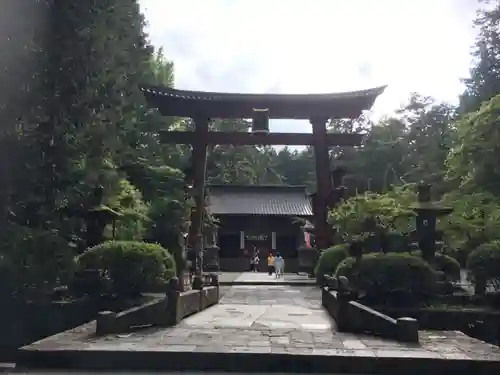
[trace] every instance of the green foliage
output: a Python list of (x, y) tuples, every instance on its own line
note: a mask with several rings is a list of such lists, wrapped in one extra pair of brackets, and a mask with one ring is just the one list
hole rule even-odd
[(148, 215), (151, 220), (145, 237), (150, 241), (159, 243), (163, 246), (172, 249), (178, 241), (180, 235), (187, 230), (186, 224), (191, 206), (189, 201), (184, 200), (183, 180), (184, 176), (180, 169), (165, 166), (151, 170), (151, 184), (156, 184), (150, 190), (151, 204), (149, 208)]
[(91, 248), (77, 258), (78, 271), (87, 270), (100, 270), (111, 282), (112, 290), (120, 294), (132, 294), (147, 290), (148, 287), (154, 286), (166, 281), (173, 276), (175, 276), (175, 263), (168, 251), (159, 245), (148, 243), (132, 241), (110, 241)]
[[(461, 275), (460, 274), (461, 268), (460, 264), (457, 260), (452, 257), (445, 254), (437, 253), (436, 252), (434, 260), (434, 264), (431, 264), (435, 270), (443, 272), (447, 280), (456, 281), (460, 280)], [(421, 257), (421, 251), (415, 251), (410, 253), (411, 255)]]
[(451, 151), (448, 157), (448, 179), (456, 180), (463, 192), (468, 193), (479, 189), (498, 196), (500, 192), (500, 186), (498, 182), (500, 178), (500, 169), (496, 157), (500, 151), (500, 133), (498, 129), (498, 114), (500, 110), (500, 95), (482, 104), (480, 110), (464, 116), (457, 124), (456, 145)]
[(479, 0), (480, 5), (474, 25), (479, 32), (473, 50), (473, 64), (469, 77), (463, 80), (465, 84), (466, 88), (460, 99), (460, 113), (466, 113), (475, 111), (480, 108), (482, 103), (489, 100), (500, 93), (500, 32), (498, 27), (500, 18), (500, 3), (490, 0)]
[(340, 244), (324, 250), (322, 251), (317, 263), (314, 274), (315, 273), (317, 280), (321, 280), (324, 274), (331, 275), (335, 274), (337, 267), (344, 259), (348, 257), (348, 245), (344, 244)]
[[(414, 186), (405, 186), (383, 194), (367, 193), (350, 198), (346, 200), (332, 210), (329, 216), (329, 221), (342, 237), (345, 242), (350, 242), (366, 238), (372, 233), (382, 231), (386, 233), (408, 233), (413, 229), (414, 223), (414, 213), (410, 207), (411, 202), (415, 199)], [(374, 222), (374, 228), (367, 228), (367, 222)]]
[[(149, 207), (143, 202), (141, 192), (136, 188), (126, 179), (122, 179), (118, 182), (116, 190), (110, 197), (107, 202), (110, 207), (122, 215), (116, 220), (115, 229), (115, 240), (141, 240), (146, 230), (149, 219), (147, 216)], [(108, 239), (112, 239), (112, 224), (109, 224), (106, 229), (105, 235)]]
[(478, 245), (500, 238), (500, 200), (491, 194), (478, 191), (471, 194), (464, 195), (457, 191), (444, 195), (443, 202), (453, 208), (453, 212), (449, 215), (440, 219), (438, 223), (438, 228), (444, 231), (446, 238), (447, 246), (453, 249), (452, 253), (463, 253), (467, 254), (474, 250)]
[(413, 295), (417, 300), (434, 294), (436, 283), (436, 276), (434, 271), (431, 266), (419, 257), (406, 254), (393, 254), (374, 253), (363, 256), (358, 267), (355, 258), (348, 258), (338, 265), (336, 276), (346, 276), (351, 283), (369, 298), (375, 300), (382, 302), (388, 295), (401, 293), (408, 295)]
[(155, 84), (163, 85), (169, 87), (173, 87), (174, 81), (174, 64), (165, 57), (163, 50), (164, 49), (160, 47), (151, 57), (150, 62), (150, 69), (146, 71), (146, 75), (150, 74), (151, 76), (150, 81)]
[(71, 278), (74, 267), (74, 254), (68, 243), (55, 232), (10, 225), (6, 234), (0, 240), (0, 276), (5, 292), (24, 298), (47, 298), (51, 293), (53, 288), (61, 283), (65, 283)]
[(495, 241), (487, 243), (481, 245), (470, 254), (467, 260), (467, 267), (473, 280), (477, 282), (484, 282), (492, 279), (496, 279), (500, 278), (500, 241)]

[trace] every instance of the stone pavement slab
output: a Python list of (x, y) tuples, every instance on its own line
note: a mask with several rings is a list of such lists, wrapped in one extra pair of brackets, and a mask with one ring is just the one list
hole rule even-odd
[(202, 370), (242, 372), (246, 371), (319, 372), (390, 374), (421, 374), (425, 372), (451, 374), (486, 374), (500, 373), (500, 349), (471, 338), (459, 332), (420, 332), (421, 345), (408, 344), (367, 336), (336, 332), (335, 324), (321, 307), (320, 290), (315, 287), (296, 287), (276, 285), (271, 287), (263, 286), (236, 286), (228, 289), (219, 304), (184, 320), (177, 326), (169, 328), (150, 328), (125, 335), (94, 336), (95, 322), (90, 323), (45, 339), (23, 348), (20, 352), (18, 364), (42, 367), (55, 364), (69, 368), (140, 370)]

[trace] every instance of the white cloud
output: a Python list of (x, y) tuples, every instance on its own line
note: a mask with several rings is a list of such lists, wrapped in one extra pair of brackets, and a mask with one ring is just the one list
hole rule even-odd
[[(250, 92), (312, 93), (354, 90), (388, 84), (387, 92), (376, 102), (375, 113), (388, 113), (396, 108), (414, 91), (448, 101), (455, 101), (462, 88), (458, 79), (467, 75), (470, 61), (469, 52), (474, 36), (471, 26), (475, 4), (468, 0), (209, 0), (139, 0), (148, 21), (151, 40), (155, 46), (164, 48), (165, 54), (175, 62), (176, 86), (180, 88), (214, 91)], [(297, 124), (291, 131), (304, 131), (310, 127), (302, 122), (279, 121), (273, 124), (274, 131), (283, 131), (292, 124)]]

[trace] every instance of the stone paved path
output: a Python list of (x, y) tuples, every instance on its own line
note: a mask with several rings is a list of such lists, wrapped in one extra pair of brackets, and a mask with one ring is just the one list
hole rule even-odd
[(178, 327), (182, 329), (197, 331), (200, 345), (261, 347), (260, 351), (272, 352), (273, 344), (280, 348), (290, 347), (294, 343), (297, 347), (313, 349), (313, 342), (330, 341), (335, 330), (335, 324), (326, 312), (322, 309), (320, 299), (320, 290), (316, 287), (301, 287), (275, 286), (271, 287), (253, 286), (234, 286), (224, 293), (219, 305), (208, 309), (204, 312), (185, 319)]
[(471, 338), (458, 332), (442, 331), (437, 332), (421, 331), (421, 347), (374, 337), (336, 332), (335, 324), (329, 316), (322, 308), (319, 287), (275, 286), (244, 286), (222, 287), (223, 296), (219, 304), (183, 320), (179, 325), (169, 328), (150, 328), (126, 335), (112, 335), (101, 337), (94, 336), (95, 321), (42, 340), (27, 347), (31, 350), (63, 350), (74, 349), (78, 350), (173, 351), (191, 352), (195, 351), (208, 352), (295, 353), (299, 354), (364, 356), (375, 357), (397, 356), (423, 358), (496, 358), (500, 360), (500, 349)]

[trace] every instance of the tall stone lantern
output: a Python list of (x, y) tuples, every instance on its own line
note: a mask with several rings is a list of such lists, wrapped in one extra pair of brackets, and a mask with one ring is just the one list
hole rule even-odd
[(420, 250), (421, 250), (423, 259), (430, 263), (434, 261), (436, 246), (437, 233), (436, 228), (437, 218), (450, 214), (453, 210), (449, 207), (442, 206), (438, 203), (431, 200), (431, 185), (423, 182), (422, 182), (417, 185), (417, 203), (412, 207), (416, 214), (416, 225), (418, 242)]

